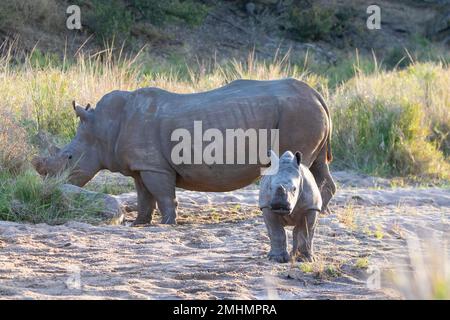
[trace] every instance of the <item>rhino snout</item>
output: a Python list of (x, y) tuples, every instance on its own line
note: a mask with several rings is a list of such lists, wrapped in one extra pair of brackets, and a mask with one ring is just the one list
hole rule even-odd
[(271, 202), (270, 203), (270, 207), (273, 212), (280, 214), (290, 214), (292, 209), (290, 204), (288, 200), (288, 194), (286, 190), (283, 186), (278, 186), (276, 190), (273, 198)]

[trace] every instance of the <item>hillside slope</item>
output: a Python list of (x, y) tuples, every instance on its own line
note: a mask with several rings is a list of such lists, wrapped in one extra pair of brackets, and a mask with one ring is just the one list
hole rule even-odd
[(381, 30), (368, 30), (366, 26), (368, 0), (280, 0), (226, 1), (170, 0), (162, 4), (153, 0), (78, 0), (74, 2), (81, 6), (82, 30), (68, 30), (65, 25), (67, 16), (65, 12), (69, 3), (65, 0), (4, 0), (0, 5), (0, 42), (17, 41), (17, 53), (28, 53), (36, 47), (41, 51), (61, 56), (65, 53), (75, 54), (81, 46), (84, 50), (97, 52), (107, 43), (125, 44), (125, 51), (132, 54), (145, 46), (145, 52), (151, 57), (174, 63), (210, 59), (220, 62), (232, 58), (243, 59), (252, 49), (262, 58), (272, 59), (276, 54), (283, 54), (290, 50), (293, 61), (304, 57), (307, 51), (322, 62), (333, 63), (344, 53), (357, 49), (369, 53), (373, 50), (378, 57), (395, 56), (405, 47), (412, 51), (426, 47), (431, 43), (446, 46), (450, 45), (450, 0), (422, 0), (378, 1), (381, 11)]

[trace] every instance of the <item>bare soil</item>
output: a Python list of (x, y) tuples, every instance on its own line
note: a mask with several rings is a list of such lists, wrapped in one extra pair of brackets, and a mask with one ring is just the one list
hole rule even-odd
[[(142, 227), (130, 227), (135, 212), (127, 213), (127, 226), (91, 225), (73, 221), (59, 226), (21, 224), (0, 221), (0, 298), (8, 299), (211, 299), (396, 299), (402, 296), (392, 288), (388, 273), (408, 260), (407, 239), (413, 237), (421, 239), (432, 237), (448, 242), (450, 233), (450, 190), (438, 188), (388, 188), (386, 180), (360, 176), (338, 171), (335, 176), (341, 185), (332, 205), (333, 213), (321, 216), (315, 243), (317, 261), (309, 265), (296, 262), (281, 264), (268, 261), (266, 257), (269, 247), (267, 232), (257, 206), (257, 185), (227, 193), (199, 193), (179, 190), (180, 212), (179, 225), (167, 226), (156, 223)], [(287, 231), (291, 242), (291, 231)]]

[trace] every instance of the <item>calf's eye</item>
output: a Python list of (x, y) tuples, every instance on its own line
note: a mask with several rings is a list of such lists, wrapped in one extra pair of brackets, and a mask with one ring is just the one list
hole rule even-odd
[(68, 159), (71, 160), (73, 156), (71, 154), (70, 156), (69, 154)]

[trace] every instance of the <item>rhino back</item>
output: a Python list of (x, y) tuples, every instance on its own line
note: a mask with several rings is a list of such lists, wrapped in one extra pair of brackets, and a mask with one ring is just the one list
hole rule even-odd
[[(320, 141), (326, 135), (320, 122), (318, 128), (307, 127), (311, 117), (315, 122), (323, 117), (320, 104), (315, 97), (312, 89), (305, 84), (293, 79), (267, 81), (239, 80), (217, 89), (196, 94), (177, 94), (155, 88), (147, 88), (121, 94), (125, 101), (118, 117), (118, 131), (115, 148), (120, 170), (137, 171), (154, 170), (158, 171), (173, 170), (177, 172), (177, 185), (187, 189), (202, 191), (224, 191), (233, 190), (249, 184), (260, 175), (260, 165), (190, 164), (175, 165), (171, 160), (171, 151), (178, 141), (170, 141), (174, 129), (185, 128), (193, 135), (194, 121), (202, 121), (202, 131), (212, 128), (219, 129), (225, 138), (227, 129), (280, 129), (280, 151), (289, 149), (303, 151), (307, 162), (314, 157), (313, 152), (317, 152)], [(204, 141), (203, 148), (210, 143)]]
[[(158, 118), (160, 122), (161, 138), (164, 154), (179, 175), (179, 185), (185, 188), (208, 191), (218, 190), (222, 191), (231, 190), (247, 185), (259, 176), (260, 164), (237, 164), (238, 152), (245, 152), (241, 150), (235, 152), (233, 164), (185, 164), (174, 165), (170, 160), (171, 151), (178, 141), (171, 141), (171, 135), (174, 130), (180, 128), (187, 129), (194, 138), (194, 121), (201, 121), (202, 132), (211, 129), (218, 129), (224, 138), (223, 145), (223, 155), (230, 150), (225, 150), (227, 133), (226, 129), (241, 129), (245, 131), (249, 129), (266, 129), (270, 135), (270, 129), (278, 129), (279, 116), (288, 99), (295, 100), (295, 92), (289, 89), (289, 85), (282, 81), (262, 81), (240, 80), (218, 89), (198, 94), (179, 94), (166, 96), (164, 102), (160, 101), (162, 109), (158, 110)], [(210, 142), (205, 141), (202, 146), (202, 151)], [(194, 149), (192, 144), (191, 154), (193, 158)], [(227, 160), (224, 155), (223, 163)], [(248, 151), (248, 144), (245, 149)]]

